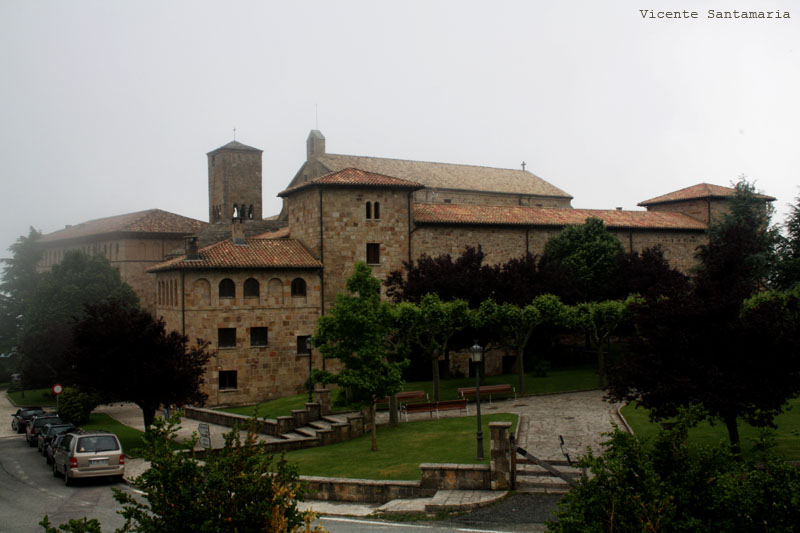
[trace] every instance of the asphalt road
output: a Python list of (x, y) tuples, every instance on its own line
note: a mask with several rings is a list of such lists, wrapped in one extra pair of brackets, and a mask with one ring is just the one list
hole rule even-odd
[(114, 483), (104, 479), (81, 481), (78, 485), (66, 487), (62, 479), (53, 477), (52, 471), (35, 447), (29, 447), (25, 441), (24, 435), (0, 436), (0, 532), (18, 533), (42, 532), (43, 528), (37, 524), (47, 514), (51, 523), (55, 525), (83, 517), (96, 518), (101, 522), (104, 531), (113, 531), (125, 522), (116, 512), (121, 507), (113, 498), (112, 487), (124, 490), (130, 490), (125, 483)]

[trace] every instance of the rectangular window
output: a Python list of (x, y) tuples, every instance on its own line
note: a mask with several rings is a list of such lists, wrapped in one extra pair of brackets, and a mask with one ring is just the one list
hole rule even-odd
[(236, 328), (218, 328), (218, 348), (232, 348), (236, 347)]
[(380, 243), (367, 243), (366, 248), (366, 260), (367, 264), (380, 264)]
[(234, 371), (219, 371), (219, 390), (230, 390), (237, 389), (237, 371), (233, 370)]
[(308, 355), (311, 353), (310, 348), (310, 335), (302, 335), (297, 337), (297, 355)]
[(268, 327), (252, 327), (250, 330), (250, 343), (251, 347), (262, 347), (267, 346), (268, 342)]

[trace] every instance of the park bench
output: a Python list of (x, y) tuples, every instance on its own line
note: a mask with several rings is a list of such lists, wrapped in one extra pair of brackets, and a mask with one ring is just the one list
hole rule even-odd
[[(489, 401), (491, 404), (492, 395), (507, 394), (513, 394), (515, 400), (516, 398), (516, 392), (514, 387), (509, 384), (500, 384), (496, 385), (486, 385), (480, 387), (482, 398), (484, 395), (489, 397)], [(463, 399), (467, 396), (474, 396), (476, 393), (476, 387), (462, 387), (457, 389), (460, 397)]]
[[(426, 392), (422, 390), (417, 390), (413, 391), (408, 391), (400, 392), (396, 394), (398, 402), (421, 399), (427, 400), (428, 396)], [(385, 397), (377, 403), (389, 403), (390, 399), (389, 397)]]
[(408, 416), (410, 413), (429, 412), (432, 418), (434, 411), (436, 414), (438, 420), (440, 411), (453, 410), (465, 410), (467, 415), (469, 415), (469, 410), (466, 399), (461, 399), (459, 400), (448, 400), (436, 402), (432, 402), (409, 404), (404, 404), (401, 408), (401, 413), (405, 415), (406, 421), (408, 421)]

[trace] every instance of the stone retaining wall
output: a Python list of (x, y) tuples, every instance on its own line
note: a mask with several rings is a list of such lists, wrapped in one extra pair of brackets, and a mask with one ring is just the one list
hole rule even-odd
[(491, 478), (490, 465), (468, 464), (446, 464), (427, 463), (419, 465), (422, 473), (421, 487), (436, 490), (491, 490)]
[(384, 503), (396, 499), (405, 499), (431, 497), (435, 494), (437, 489), (433, 488), (423, 488), (420, 481), (395, 481), (316, 477), (312, 476), (301, 476), (300, 479), (306, 487), (306, 498), (313, 500), (371, 503)]

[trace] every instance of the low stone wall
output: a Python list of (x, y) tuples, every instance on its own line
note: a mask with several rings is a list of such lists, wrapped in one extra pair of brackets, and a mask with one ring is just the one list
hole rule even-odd
[[(193, 407), (183, 407), (184, 415), (188, 418), (231, 428), (235, 427), (246, 428), (252, 417), (208, 409)], [(275, 436), (279, 435), (277, 421), (269, 419), (262, 419), (258, 420), (259, 426), (258, 431), (263, 434)]]
[(313, 500), (371, 503), (384, 503), (396, 499), (405, 499), (431, 497), (435, 494), (437, 489), (423, 488), (420, 481), (396, 481), (332, 478), (308, 476), (301, 476), (300, 479), (306, 487), (306, 498)]
[(491, 476), (490, 465), (468, 464), (444, 464), (426, 463), (419, 466), (422, 473), (421, 486), (425, 488), (451, 490), (491, 490)]

